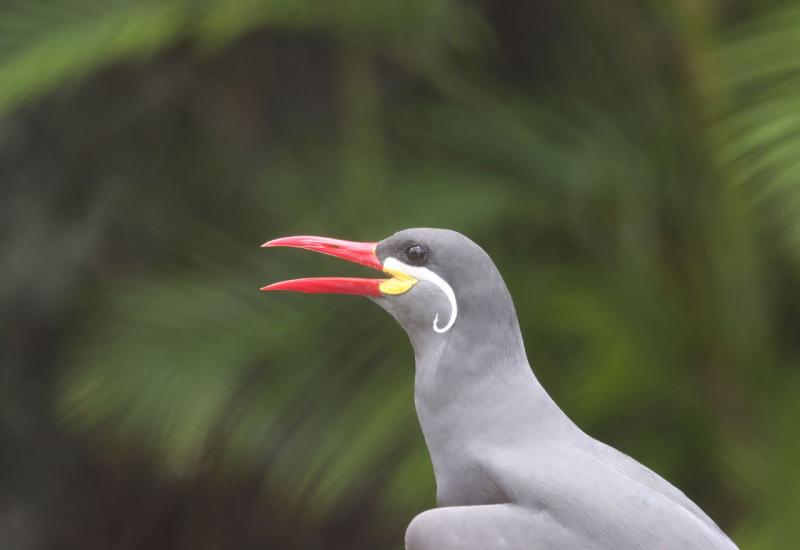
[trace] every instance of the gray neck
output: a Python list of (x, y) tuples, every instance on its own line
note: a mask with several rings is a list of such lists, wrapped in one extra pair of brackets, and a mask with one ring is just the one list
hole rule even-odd
[(536, 379), (528, 363), (514, 308), (506, 290), (503, 295), (484, 302), (475, 299), (461, 302), (469, 305), (462, 310), (456, 323), (448, 333), (440, 334), (429, 331), (411, 336), (416, 362), (415, 403), (420, 424), (428, 446), (439, 486), (450, 469), (463, 467), (462, 457), (472, 445), (518, 448), (521, 434), (535, 431), (534, 438), (529, 435), (523, 440), (536, 440), (570, 423)]

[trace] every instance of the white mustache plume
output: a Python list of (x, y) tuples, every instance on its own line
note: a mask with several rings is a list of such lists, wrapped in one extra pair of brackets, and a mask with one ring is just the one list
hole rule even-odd
[(403, 272), (419, 280), (424, 280), (432, 283), (438, 287), (447, 298), (451, 307), (451, 312), (449, 320), (444, 327), (439, 327), (438, 323), (439, 319), (439, 314), (437, 313), (433, 321), (433, 330), (438, 333), (445, 333), (452, 327), (455, 322), (458, 310), (455, 296), (451, 286), (437, 274), (426, 268), (417, 266), (412, 266), (404, 263), (391, 256), (384, 261), (384, 268), (391, 269)]

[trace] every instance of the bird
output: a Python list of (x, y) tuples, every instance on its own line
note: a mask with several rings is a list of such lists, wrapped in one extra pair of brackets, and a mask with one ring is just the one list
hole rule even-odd
[(381, 279), (330, 277), (303, 278), (269, 284), (260, 290), (363, 295), (393, 316), (408, 335), (415, 357), (414, 404), (435, 475), (437, 507), (419, 513), (408, 525), (405, 535), (406, 550), (673, 549), (736, 549), (736, 545), (703, 510), (672, 484), (634, 459), (586, 434), (562, 411), (539, 382), (528, 361), (515, 308), (503, 278), (487, 253), (468, 237), (448, 229), (416, 228), (402, 230), (379, 242), (359, 242), (315, 236), (283, 237), (266, 242), (263, 247), (293, 247), (326, 254), (380, 271), (389, 276)]

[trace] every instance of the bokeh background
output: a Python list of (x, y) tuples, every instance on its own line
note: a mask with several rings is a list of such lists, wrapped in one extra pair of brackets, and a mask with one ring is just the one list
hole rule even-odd
[(404, 333), (384, 312), (358, 297), (259, 294), (261, 284), (296, 276), (362, 274), (365, 270), (314, 254), (258, 248), (267, 239), (290, 234), (318, 234), (373, 241), (410, 226), (449, 227), (470, 235), (493, 256), (513, 293), (534, 371), (565, 411), (589, 433), (630, 454), (682, 488), (746, 549), (784, 549), (800, 536), (800, 5), (767, 0), (611, 0), (468, 2), (440, 0), (2, 0), (0, 6), (0, 546), (5, 549), (400, 548), (405, 527), (414, 514), (435, 504), (435, 483), (413, 407), (413, 356)]

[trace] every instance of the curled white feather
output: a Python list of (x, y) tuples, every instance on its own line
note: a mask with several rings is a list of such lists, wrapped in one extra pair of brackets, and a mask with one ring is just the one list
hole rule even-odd
[(427, 268), (408, 265), (392, 257), (388, 257), (384, 262), (384, 268), (388, 270), (395, 270), (403, 272), (419, 280), (424, 280), (432, 283), (440, 289), (447, 298), (451, 307), (451, 312), (449, 320), (444, 327), (439, 327), (438, 323), (439, 317), (438, 312), (433, 321), (433, 330), (438, 333), (445, 333), (452, 327), (455, 322), (457, 316), (458, 310), (456, 298), (451, 286), (437, 274)]

